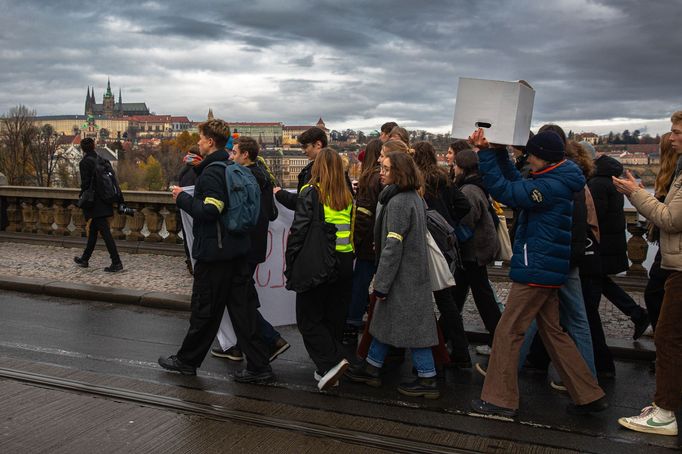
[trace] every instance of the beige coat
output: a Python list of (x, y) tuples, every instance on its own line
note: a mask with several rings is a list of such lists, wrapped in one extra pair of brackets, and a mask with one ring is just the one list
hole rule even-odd
[(642, 189), (633, 192), (629, 197), (632, 204), (638, 211), (660, 229), (660, 249), (662, 256), (661, 268), (682, 271), (682, 175), (679, 175), (673, 182), (663, 203), (659, 202), (653, 195)]

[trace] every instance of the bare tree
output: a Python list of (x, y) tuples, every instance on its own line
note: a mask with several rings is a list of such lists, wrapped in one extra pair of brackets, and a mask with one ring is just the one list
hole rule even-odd
[(63, 157), (57, 154), (58, 146), (58, 136), (51, 125), (47, 124), (39, 128), (30, 147), (30, 152), (31, 162), (34, 170), (36, 185), (44, 187), (48, 187), (52, 185), (54, 176), (59, 162)]
[(35, 112), (23, 105), (12, 108), (11, 110), (0, 118), (0, 148), (0, 171), (6, 175), (10, 185), (25, 185), (32, 182), (30, 156), (32, 143), (38, 131), (35, 125)]

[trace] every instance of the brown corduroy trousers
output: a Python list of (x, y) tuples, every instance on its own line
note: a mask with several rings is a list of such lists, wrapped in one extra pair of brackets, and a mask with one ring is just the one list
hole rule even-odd
[(678, 411), (682, 409), (682, 271), (674, 271), (668, 277), (665, 283), (663, 303), (657, 324), (654, 337), (656, 349), (656, 389), (654, 403), (665, 410)]
[(513, 283), (510, 291), (505, 309), (495, 331), (491, 355), (481, 399), (498, 406), (517, 410), (519, 406), (518, 373), (518, 365), (519, 353), (525, 334), (533, 319), (536, 319), (540, 336), (556, 368), (574, 403), (581, 405), (592, 402), (604, 396), (604, 393), (591, 373), (569, 335), (563, 331), (559, 323), (559, 306), (558, 289), (537, 287), (517, 283)]

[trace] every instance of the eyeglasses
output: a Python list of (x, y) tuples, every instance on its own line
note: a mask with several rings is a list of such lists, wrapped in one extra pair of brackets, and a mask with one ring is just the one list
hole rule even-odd
[(380, 172), (383, 173), (390, 173), (391, 168), (390, 166), (382, 165), (380, 167)]

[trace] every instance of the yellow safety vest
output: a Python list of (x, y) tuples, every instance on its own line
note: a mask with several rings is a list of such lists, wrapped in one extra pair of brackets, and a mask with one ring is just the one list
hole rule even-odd
[[(323, 205), (324, 209), (324, 216), (325, 222), (335, 225), (337, 230), (336, 235), (336, 242), (335, 251), (347, 253), (355, 251), (354, 250), (352, 239), (352, 226), (351, 224), (353, 203), (351, 202), (344, 210), (334, 210), (325, 204)], [(302, 190), (310, 184), (306, 184), (300, 189)]]

